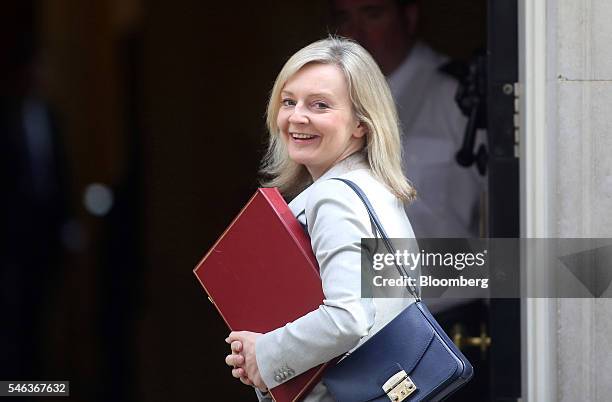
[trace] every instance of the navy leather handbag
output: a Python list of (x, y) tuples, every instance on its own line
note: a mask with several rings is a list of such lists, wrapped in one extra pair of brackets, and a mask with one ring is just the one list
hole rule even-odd
[[(410, 305), (383, 328), (352, 353), (333, 366), (327, 369), (322, 380), (336, 401), (341, 402), (392, 401), (438, 401), (443, 400), (469, 381), (473, 375), (473, 369), (470, 363), (445, 333), (421, 301), (417, 290), (410, 286), (409, 291), (417, 301)], [(355, 191), (365, 206), (374, 226), (390, 254), (395, 252), (375, 212), (365, 194), (354, 182), (345, 179), (335, 178), (345, 183)], [(407, 275), (404, 267), (396, 266), (401, 275)]]

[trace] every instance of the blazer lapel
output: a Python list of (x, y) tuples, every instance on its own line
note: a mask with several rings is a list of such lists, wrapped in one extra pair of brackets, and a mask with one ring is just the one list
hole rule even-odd
[(366, 157), (363, 152), (356, 152), (332, 167), (312, 184), (304, 190), (289, 203), (289, 207), (293, 214), (304, 228), (307, 233), (307, 225), (305, 209), (309, 194), (313, 186), (318, 182), (326, 180), (335, 177), (337, 177), (354, 169), (367, 168), (369, 167), (365, 161)]
[(307, 233), (306, 219), (305, 210), (306, 202), (308, 198), (308, 195), (312, 186), (312, 185), (305, 189), (291, 201), (288, 205), (293, 214), (304, 228)]

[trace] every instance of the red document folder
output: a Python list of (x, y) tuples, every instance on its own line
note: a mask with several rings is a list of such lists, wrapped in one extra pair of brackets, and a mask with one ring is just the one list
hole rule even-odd
[[(263, 333), (276, 329), (318, 308), (324, 299), (316, 258), (312, 252), (309, 239), (276, 188), (260, 188), (254, 195), (193, 271), (229, 328), (236, 331), (244, 330)], [(297, 401), (319, 381), (325, 365), (320, 365), (270, 390), (275, 401), (280, 402)]]

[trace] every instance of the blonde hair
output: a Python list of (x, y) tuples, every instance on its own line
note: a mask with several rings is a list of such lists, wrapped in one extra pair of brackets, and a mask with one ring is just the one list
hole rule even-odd
[(313, 63), (330, 64), (338, 66), (345, 76), (351, 101), (356, 118), (367, 127), (367, 160), (373, 175), (382, 182), (402, 201), (412, 201), (417, 193), (404, 175), (401, 168), (401, 147), (397, 113), (393, 99), (385, 78), (376, 63), (367, 51), (355, 42), (342, 37), (332, 36), (306, 46), (293, 55), (285, 64), (279, 73), (272, 89), (267, 109), (267, 125), (269, 133), (269, 142), (267, 152), (262, 162), (261, 173), (270, 179), (262, 182), (263, 186), (278, 187), (283, 195), (291, 197), (296, 195), (311, 183), (312, 179), (304, 166), (291, 161), (277, 125), (277, 118), (281, 103), (281, 91), (288, 80), (305, 65)]

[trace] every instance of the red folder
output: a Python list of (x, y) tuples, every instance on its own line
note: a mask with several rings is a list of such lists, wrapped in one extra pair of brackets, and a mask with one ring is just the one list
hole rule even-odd
[[(193, 271), (223, 319), (231, 330), (243, 330), (265, 333), (280, 327), (318, 308), (322, 303), (324, 297), (316, 259), (312, 252), (309, 239), (276, 188), (260, 188), (254, 195)], [(297, 401), (319, 381), (326, 365), (320, 365), (270, 390), (275, 402)]]

